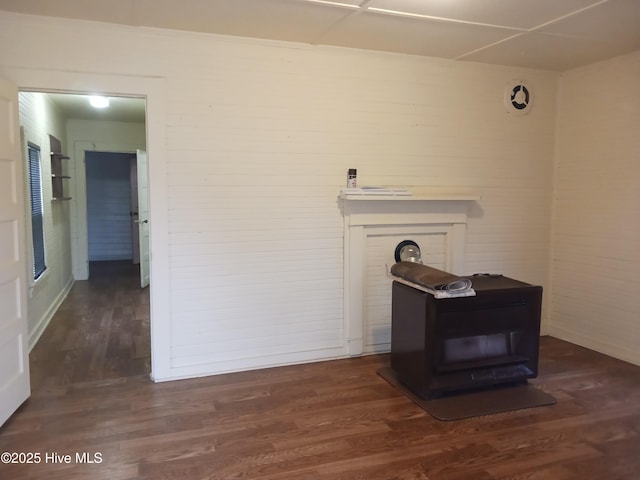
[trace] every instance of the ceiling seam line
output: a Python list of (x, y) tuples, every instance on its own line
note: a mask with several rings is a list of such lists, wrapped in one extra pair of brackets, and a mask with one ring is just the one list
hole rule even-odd
[(452, 58), (454, 60), (459, 60), (473, 54), (503, 43), (513, 39), (524, 35), (529, 32), (521, 32), (492, 43), (484, 46), (462, 54)]
[[(528, 33), (536, 33), (539, 29), (588, 10), (608, 2), (610, 0), (600, 0), (600, 1), (567, 14), (536, 26), (509, 37), (500, 40), (452, 58), (455, 60), (460, 60), (479, 52), (513, 39)], [(558, 36), (562, 36), (559, 33)]]
[(350, 11), (330, 25), (316, 36), (314, 38), (310, 43), (312, 45), (319, 45), (323, 38), (331, 31), (336, 27), (351, 17), (358, 15), (365, 9), (367, 8), (366, 5), (372, 0), (364, 0), (358, 5), (358, 9)]
[(366, 11), (376, 14), (395, 16), (400, 16), (404, 17), (429, 20), (444, 23), (450, 23), (468, 25), (492, 28), (522, 32), (526, 32), (530, 29), (520, 27), (516, 27), (478, 22), (445, 17), (440, 17), (421, 14), (376, 8), (366, 8)]
[(531, 28), (527, 31), (531, 32), (535, 32), (540, 29), (553, 24), (591, 9), (606, 3), (610, 0), (600, 0), (600, 1), (590, 5), (574, 11), (561, 16)]

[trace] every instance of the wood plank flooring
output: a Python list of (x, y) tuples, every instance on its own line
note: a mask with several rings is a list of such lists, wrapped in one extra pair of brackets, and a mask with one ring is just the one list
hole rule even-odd
[[(136, 338), (145, 329), (144, 294), (132, 289), (112, 293), (114, 278), (100, 286), (78, 284), (32, 354), (33, 395), (0, 431), (0, 452), (39, 453), (40, 464), (0, 464), (0, 479), (101, 479), (124, 480), (142, 479), (371, 480), (409, 479), (414, 480), (634, 480), (640, 478), (640, 368), (549, 337), (541, 338), (541, 376), (532, 382), (557, 398), (557, 405), (450, 422), (436, 421), (378, 375), (375, 370), (388, 364), (387, 354), (155, 384), (148, 379), (148, 350), (136, 347)], [(56, 462), (52, 454), (71, 455), (70, 463)], [(100, 463), (79, 463), (76, 454), (83, 455)], [(129, 333), (121, 333), (125, 322), (133, 323)]]
[(32, 390), (76, 383), (145, 374), (150, 373), (149, 289), (140, 289), (138, 266), (126, 261), (90, 262), (90, 280), (76, 282), (47, 329), (30, 354)]

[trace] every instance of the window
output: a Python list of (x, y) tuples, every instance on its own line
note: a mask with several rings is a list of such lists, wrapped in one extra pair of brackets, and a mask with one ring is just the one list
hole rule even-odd
[(46, 269), (43, 218), (43, 202), (41, 173), (40, 150), (38, 146), (28, 143), (28, 166), (29, 174), (30, 202), (32, 229), (33, 253), (33, 278), (37, 279), (43, 274)]

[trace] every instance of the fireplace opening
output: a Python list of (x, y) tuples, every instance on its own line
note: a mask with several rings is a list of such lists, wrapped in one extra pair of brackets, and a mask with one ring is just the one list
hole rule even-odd
[(445, 339), (443, 343), (443, 366), (450, 366), (466, 362), (486, 360), (492, 363), (501, 358), (509, 358), (509, 355), (512, 350), (510, 341), (511, 333), (517, 333), (515, 332), (497, 334), (481, 335)]

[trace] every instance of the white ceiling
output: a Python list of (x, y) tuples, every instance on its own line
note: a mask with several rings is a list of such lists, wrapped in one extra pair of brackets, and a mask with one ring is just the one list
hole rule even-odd
[(116, 121), (123, 122), (145, 123), (146, 100), (141, 98), (113, 97), (109, 97), (110, 104), (108, 108), (101, 109), (97, 109), (91, 106), (89, 102), (89, 96), (83, 95), (70, 94), (48, 93), (49, 97), (53, 100), (58, 107), (62, 115), (66, 118), (89, 120)]
[(31, 14), (83, 19), (137, 26), (153, 27), (300, 42), (310, 44), (342, 46), (557, 71), (562, 71), (640, 49), (640, 0), (285, 0), (0, 0), (0, 9)]
[[(635, 51), (640, 49), (640, 0), (310, 0), (0, 0), (0, 10), (129, 25), (230, 35), (375, 50), (555, 71), (562, 71)], [(68, 117), (144, 122), (144, 99), (113, 99), (109, 109), (99, 111), (89, 107), (86, 97), (77, 95), (52, 95)]]

